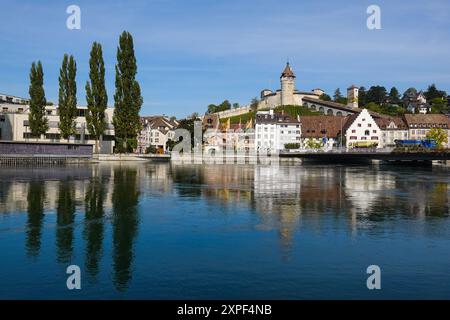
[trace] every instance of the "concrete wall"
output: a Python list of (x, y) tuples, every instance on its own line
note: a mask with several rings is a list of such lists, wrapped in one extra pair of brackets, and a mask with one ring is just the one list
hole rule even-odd
[(25, 155), (66, 156), (70, 156), (91, 157), (93, 152), (93, 146), (84, 144), (84, 145), (79, 144), (57, 143), (46, 143), (24, 142), (12, 142), (0, 141), (0, 155), (12, 155), (16, 156)]
[(227, 110), (216, 113), (219, 117), (220, 118), (226, 118), (234, 116), (236, 116), (248, 113), (251, 109), (250, 106), (246, 106), (244, 107), (239, 107), (241, 108)]

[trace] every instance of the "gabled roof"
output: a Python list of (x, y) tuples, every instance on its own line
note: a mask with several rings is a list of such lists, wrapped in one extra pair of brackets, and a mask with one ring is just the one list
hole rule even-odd
[(347, 116), (347, 120), (343, 128), (343, 132), (346, 132), (348, 129), (358, 117), (360, 113), (361, 112), (357, 113), (356, 113), (349, 116)]
[(403, 130), (407, 129), (407, 125), (404, 120), (404, 119), (400, 117), (387, 116), (385, 117), (373, 117), (375, 121), (381, 130), (389, 129), (388, 128), (391, 123), (395, 123), (396, 129), (403, 129)]
[(171, 120), (163, 116), (145, 116), (140, 118), (144, 126), (147, 126), (151, 128), (151, 129), (158, 130), (164, 133), (175, 128), (178, 124), (179, 123), (175, 120)]
[(450, 121), (449, 117), (443, 114), (405, 114), (404, 119), (409, 128), (413, 127), (415, 128), (419, 127), (423, 127), (428, 128), (433, 127), (450, 128)]
[(349, 117), (337, 116), (314, 115), (310, 116), (300, 116), (301, 128), (301, 134), (302, 138), (321, 138), (325, 137), (330, 138), (336, 138), (340, 135), (341, 130), (345, 125)]

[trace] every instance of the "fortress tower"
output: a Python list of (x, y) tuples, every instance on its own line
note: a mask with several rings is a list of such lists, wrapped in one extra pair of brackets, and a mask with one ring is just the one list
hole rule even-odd
[(347, 106), (355, 108), (358, 108), (358, 94), (359, 89), (354, 84), (347, 89)]
[(289, 62), (287, 62), (286, 66), (280, 77), (281, 85), (281, 105), (295, 105), (294, 100), (295, 80), (296, 76), (295, 75), (290, 67)]

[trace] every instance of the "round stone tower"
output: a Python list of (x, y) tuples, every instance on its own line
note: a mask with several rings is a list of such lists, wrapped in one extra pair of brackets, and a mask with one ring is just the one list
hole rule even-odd
[(296, 76), (295, 75), (290, 67), (290, 65), (288, 61), (286, 65), (286, 66), (280, 77), (281, 85), (281, 105), (294, 105), (294, 100), (295, 80)]

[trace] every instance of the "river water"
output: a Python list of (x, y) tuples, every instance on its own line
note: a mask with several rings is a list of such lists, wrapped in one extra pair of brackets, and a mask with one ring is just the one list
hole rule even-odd
[[(370, 165), (304, 165), (296, 164), (264, 165), (194, 165), (167, 163), (130, 164), (122, 163), (28, 169), (0, 168), (0, 298), (65, 299), (312, 299), (450, 298), (450, 269), (449, 168)], [(81, 271), (81, 290), (68, 290), (66, 268), (70, 265), (78, 265)], [(381, 290), (368, 290), (366, 268), (375, 264), (381, 269)]]

